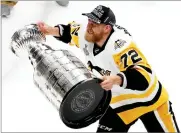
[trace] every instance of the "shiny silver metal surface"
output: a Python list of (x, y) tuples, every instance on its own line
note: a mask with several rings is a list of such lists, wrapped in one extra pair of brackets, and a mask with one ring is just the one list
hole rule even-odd
[[(58, 110), (59, 110), (62, 99), (71, 88), (80, 82), (87, 79), (95, 77), (84, 65), (72, 52), (65, 50), (55, 50), (53, 49), (49, 46), (45, 44), (46, 39), (44, 35), (38, 30), (37, 25), (33, 24), (31, 24), (15, 32), (12, 37), (12, 41), (10, 47), (13, 53), (20, 57), (23, 56), (28, 56), (30, 61), (34, 68), (34, 75), (33, 73), (34, 82), (36, 85), (48, 99), (56, 108)], [(27, 54), (22, 54), (22, 53), (26, 53)]]
[(68, 6), (69, 2), (69, 0), (58, 0), (60, 1), (55, 1), (61, 6), (66, 6), (64, 7)]

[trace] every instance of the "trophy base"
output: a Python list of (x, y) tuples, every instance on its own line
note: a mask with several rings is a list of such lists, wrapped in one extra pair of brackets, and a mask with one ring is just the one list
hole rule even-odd
[(85, 127), (95, 122), (99, 119), (101, 118), (101, 117), (106, 111), (109, 106), (109, 104), (111, 100), (111, 91), (105, 91), (104, 88), (103, 90), (99, 84), (101, 81), (100, 79), (94, 78), (92, 79), (90, 79), (82, 81), (73, 87), (64, 97), (60, 106), (59, 114), (64, 124), (69, 127), (72, 128), (76, 129)]

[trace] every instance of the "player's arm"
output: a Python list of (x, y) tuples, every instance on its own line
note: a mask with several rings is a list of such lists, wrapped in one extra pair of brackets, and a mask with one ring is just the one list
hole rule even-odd
[(143, 53), (140, 53), (135, 44), (132, 38), (132, 37), (127, 34), (121, 34), (121, 36), (118, 36), (114, 43), (114, 47), (112, 47), (113, 52), (112, 56), (115, 64), (119, 70), (118, 69), (119, 73), (116, 75), (120, 76), (120, 77), (122, 81), (120, 86), (126, 88), (133, 90), (142, 91), (147, 89), (150, 84), (152, 80), (152, 72), (146, 60), (142, 54)]
[[(133, 46), (135, 46), (133, 42), (131, 41), (127, 48), (122, 51), (122, 50), (113, 56), (116, 58), (115, 62), (119, 70), (119, 72), (117, 75), (121, 77), (122, 81), (122, 82), (121, 86), (132, 90), (142, 91), (146, 90), (152, 81), (153, 74), (152, 71), (149, 66), (145, 60), (144, 56)], [(117, 63), (118, 62), (120, 63)]]
[(152, 70), (147, 67), (140, 65), (132, 65), (130, 66), (125, 70), (123, 71), (119, 71), (121, 72), (116, 75), (120, 76), (121, 80), (122, 80), (122, 84), (119, 86), (133, 90), (142, 91), (146, 90), (148, 87), (150, 83), (152, 78), (153, 78), (152, 75)]
[[(109, 46), (113, 46), (112, 49), (113, 53), (112, 54), (113, 63), (110, 63), (117, 66), (117, 68), (114, 66), (116, 71), (116, 68), (117, 70), (117, 75), (120, 76), (120, 80), (122, 81), (120, 85), (123, 92), (128, 92), (126, 93), (119, 93), (115, 96), (114, 96), (111, 101), (111, 105), (114, 109), (118, 109), (115, 111), (118, 112), (123, 111), (128, 109), (126, 105), (127, 101), (128, 101), (132, 104), (137, 103), (143, 104), (144, 107), (147, 102), (151, 103), (155, 102), (158, 99), (161, 93), (161, 89), (162, 87), (157, 78), (155, 74), (151, 69), (151, 68), (144, 57), (144, 56), (139, 50), (134, 43), (134, 42), (131, 37), (122, 35), (119, 34), (115, 39), (115, 41), (119, 39), (122, 41), (118, 41), (120, 45), (114, 44), (114, 41), (113, 44), (115, 45), (111, 45)], [(126, 108), (118, 108), (123, 105), (125, 105), (125, 107)]]
[(73, 22), (66, 25), (62, 24), (57, 24), (57, 25), (53, 27), (48, 25), (43, 22), (41, 22), (37, 23), (38, 26), (41, 32), (45, 35), (51, 35), (55, 37), (56, 39), (65, 43), (68, 43), (72, 45), (77, 45), (75, 46), (79, 47), (79, 36), (78, 32), (79, 34), (80, 25), (76, 23), (73, 20)]

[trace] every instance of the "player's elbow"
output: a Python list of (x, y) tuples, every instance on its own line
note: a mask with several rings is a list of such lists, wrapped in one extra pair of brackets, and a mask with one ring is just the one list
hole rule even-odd
[(146, 79), (144, 75), (135, 69), (134, 68), (132, 69), (128, 69), (122, 73), (126, 74), (125, 75), (125, 78), (127, 79), (125, 79), (127, 83), (127, 85), (128, 86), (124, 87), (132, 90), (143, 91), (147, 89), (149, 85), (149, 81)]

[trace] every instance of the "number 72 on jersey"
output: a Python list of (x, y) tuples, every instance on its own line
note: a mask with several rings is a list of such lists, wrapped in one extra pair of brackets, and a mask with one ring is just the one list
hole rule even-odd
[(118, 61), (119, 59), (119, 65), (121, 70), (123, 70), (127, 68), (129, 66), (137, 63), (142, 60), (141, 56), (139, 56), (138, 52), (135, 51), (137, 50), (132, 49), (127, 51), (126, 51), (122, 54), (120, 55), (119, 53), (119, 57), (120, 58), (116, 57)]

